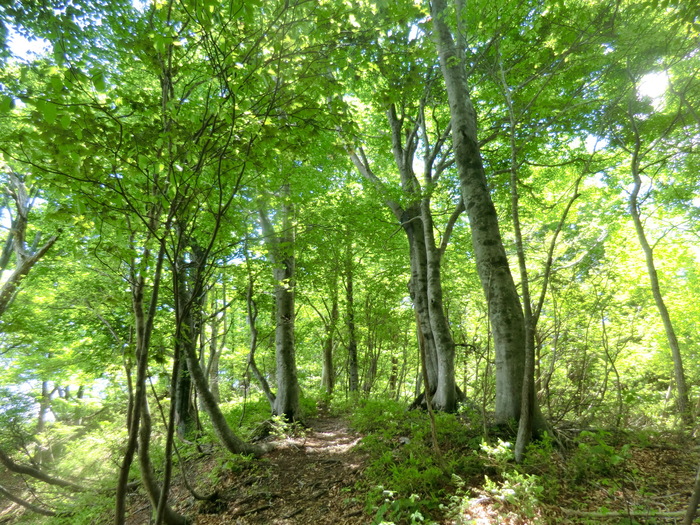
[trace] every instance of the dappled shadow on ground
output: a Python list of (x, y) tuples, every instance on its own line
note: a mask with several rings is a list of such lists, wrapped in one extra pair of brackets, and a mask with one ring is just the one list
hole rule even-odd
[(353, 449), (361, 438), (349, 430), (345, 421), (338, 418), (325, 418), (308, 421), (309, 427), (301, 436), (274, 441), (278, 448), (242, 472), (225, 474), (221, 479), (220, 489), (223, 501), (218, 505), (200, 507), (195, 523), (199, 525), (232, 524), (259, 524), (280, 525), (303, 524), (325, 524), (354, 525), (368, 522), (363, 513), (363, 502), (354, 498), (354, 485), (363, 470), (363, 456)]
[[(530, 517), (525, 517), (522, 495), (516, 504), (509, 503), (502, 492), (497, 496), (481, 487), (469, 487), (472, 498), (466, 501), (458, 520), (444, 522), (453, 525), (461, 524), (487, 525), (498, 523), (504, 525), (576, 525), (584, 523), (615, 523), (668, 525), (681, 523), (691, 494), (700, 454), (698, 443), (681, 436), (669, 436), (650, 444), (629, 446), (619, 464), (610, 467), (605, 474), (594, 475), (583, 463), (578, 465), (584, 474), (571, 480), (571, 472), (580, 460), (576, 460), (576, 449), (555, 452), (539, 473), (537, 467), (529, 469), (539, 476), (538, 484), (544, 491), (538, 495), (545, 503), (534, 502), (529, 510)], [(555, 482), (551, 484), (546, 477), (552, 477)]]

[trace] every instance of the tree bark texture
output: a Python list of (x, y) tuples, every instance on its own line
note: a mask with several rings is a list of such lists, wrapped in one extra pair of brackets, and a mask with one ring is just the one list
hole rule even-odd
[(500, 424), (520, 417), (523, 377), (525, 363), (525, 329), (523, 313), (500, 233), (497, 214), (489, 190), (477, 139), (477, 127), (476, 114), (469, 96), (465, 61), (458, 52), (446, 19), (448, 10), (446, 0), (434, 0), (431, 4), (431, 12), (441, 67), (447, 90), (452, 121), (452, 140), (464, 204), (469, 218), (478, 275), (487, 301), (496, 354), (496, 420)]
[[(392, 134), (392, 153), (400, 174), (402, 191), (412, 201), (403, 206), (389, 196), (381, 180), (373, 173), (362, 151), (360, 156), (350, 151), (350, 156), (361, 175), (383, 195), (385, 203), (392, 212), (407, 236), (411, 274), (409, 289), (417, 316), (417, 327), (423, 334), (425, 365), (432, 392), (433, 408), (445, 411), (454, 411), (459, 397), (454, 372), (454, 343), (444, 311), (441, 275), (441, 258), (453, 224), (463, 209), (460, 201), (444, 233), (442, 246), (438, 247), (435, 239), (430, 194), (423, 189), (413, 169), (413, 161), (419, 141), (420, 117), (412, 130), (404, 131), (404, 119), (399, 117), (393, 104), (387, 112), (387, 118)], [(427, 168), (424, 174), (426, 187), (434, 185), (440, 175)], [(439, 139), (425, 164), (432, 165), (443, 139)]]
[(284, 185), (280, 191), (283, 203), (280, 211), (282, 216), (280, 231), (275, 231), (264, 210), (260, 211), (261, 223), (271, 260), (274, 266), (273, 273), (275, 284), (275, 312), (276, 328), (275, 333), (277, 389), (273, 411), (274, 415), (281, 415), (291, 422), (300, 418), (299, 391), (296, 362), (294, 333), (295, 317), (295, 278), (294, 231), (292, 223), (293, 208), (289, 200), (289, 185)]
[(428, 314), (435, 347), (435, 355), (437, 363), (437, 380), (435, 392), (432, 397), (432, 407), (439, 410), (450, 412), (456, 411), (458, 401), (454, 362), (455, 352), (455, 346), (444, 310), (441, 274), (441, 254), (436, 245), (430, 203), (428, 197), (423, 197), (421, 203), (421, 215), (426, 248), (426, 270)]
[(190, 262), (186, 262), (185, 257), (180, 256), (173, 270), (173, 285), (176, 297), (175, 312), (176, 318), (175, 353), (180, 363), (174, 395), (176, 425), (178, 436), (183, 437), (190, 431), (195, 418), (195, 407), (192, 401), (192, 381), (187, 359), (182, 358), (190, 353), (190, 346), (197, 353), (199, 336), (201, 329), (200, 319), (203, 306), (203, 299), (202, 286), (199, 275), (199, 269), (203, 264), (201, 250), (194, 247), (192, 251)]

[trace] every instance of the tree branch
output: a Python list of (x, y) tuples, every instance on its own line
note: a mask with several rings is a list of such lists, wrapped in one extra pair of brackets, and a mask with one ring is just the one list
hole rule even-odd
[(72, 490), (83, 492), (87, 490), (86, 488), (76, 483), (51, 476), (33, 467), (24, 465), (20, 465), (14, 462), (4, 451), (0, 449), (0, 462), (9, 470), (16, 473), (30, 476), (51, 485), (74, 489)]
[(45, 516), (56, 516), (55, 512), (45, 508), (37, 506), (13, 494), (6, 489), (0, 484), (0, 494), (4, 496), (10, 500), (22, 506), (35, 513)]

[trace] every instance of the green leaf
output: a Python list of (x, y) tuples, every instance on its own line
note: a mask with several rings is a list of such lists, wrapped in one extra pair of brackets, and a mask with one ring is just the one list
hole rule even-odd
[(106, 80), (104, 72), (100, 71), (94, 74), (91, 78), (92, 83), (95, 89), (100, 92), (106, 92)]
[(15, 102), (12, 96), (2, 95), (0, 98), (0, 113), (6, 113), (15, 108)]
[(58, 75), (53, 75), (50, 77), (50, 81), (54, 91), (58, 92), (62, 89), (64, 85), (62, 77)]
[(42, 114), (47, 123), (52, 124), (55, 122), (57, 114), (57, 106), (49, 101), (40, 101), (37, 105), (38, 109)]

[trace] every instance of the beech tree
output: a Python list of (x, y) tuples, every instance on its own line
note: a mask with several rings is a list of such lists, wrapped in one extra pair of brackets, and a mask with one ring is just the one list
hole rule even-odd
[[(672, 355), (678, 410), (685, 425), (692, 425), (692, 420), (686, 376), (681, 348), (672, 317), (666, 302), (654, 252), (657, 241), (650, 237), (645, 224), (655, 219), (652, 213), (644, 210), (656, 201), (657, 186), (667, 186), (674, 183), (673, 179), (682, 180), (685, 162), (693, 149), (687, 139), (696, 133), (700, 123), (690, 101), (697, 100), (700, 86), (685, 64), (695, 54), (696, 42), (677, 29), (683, 18), (672, 23), (662, 14), (648, 8), (629, 5), (622, 13), (618, 23), (618, 35), (612, 45), (615, 53), (623, 57), (614, 72), (619, 79), (607, 93), (612, 102), (605, 107), (610, 122), (606, 133), (613, 145), (623, 151), (624, 158), (618, 171), (626, 172), (627, 176), (620, 174), (621, 184), (632, 184), (626, 191), (628, 212), (643, 254), (653, 299), (663, 324), (665, 335)], [(669, 84), (667, 93), (657, 93), (655, 99), (643, 92), (643, 83), (647, 75), (664, 77)], [(644, 45), (639, 45), (639, 34), (645, 35)], [(677, 192), (682, 192), (685, 183), (680, 182)], [(639, 18), (640, 11), (646, 15)], [(674, 173), (667, 174), (670, 168)]]
[[(292, 421), (305, 418), (313, 404), (334, 409), (340, 400), (352, 410), (389, 398), (410, 404), (454, 412), (467, 395), (477, 402), (473, 423), (490, 433), (491, 412), (504, 432), (519, 424), (515, 458), (521, 462), (531, 435), (563, 420), (615, 428), (650, 420), (666, 429), (691, 422), (698, 375), (694, 368), (698, 279), (698, 55), (694, 10), (673, 0), (617, 3), (566, 1), (555, 4), (488, 2), (241, 2), (174, 0), (148, 3), (17, 4), (0, 9), (0, 22), (24, 35), (47, 38), (48, 52), (25, 59), (14, 58), (0, 30), (0, 179), (0, 229), (6, 233), (0, 260), (4, 286), (0, 290), (0, 392), (0, 462), (17, 476), (64, 491), (91, 494), (90, 483), (49, 470), (64, 455), (66, 438), (108, 421), (113, 426), (100, 474), (115, 488), (110, 519), (124, 524), (136, 470), (157, 523), (187, 523), (191, 518), (170, 498), (179, 447), (200, 446), (204, 435), (228, 454), (262, 456), (270, 447), (247, 443), (250, 420), (268, 411)], [(57, 511), (22, 493), (12, 500), (43, 514)], [(654, 96), (643, 93), (650, 76), (666, 86)], [(434, 470), (437, 477), (451, 469), (448, 461)], [(446, 413), (434, 420), (459, 423)]]
[[(457, 44), (448, 23), (450, 19), (446, 2), (438, 0), (431, 3), (431, 11), (441, 65), (450, 104), (452, 138), (456, 164), (459, 172), (463, 201), (469, 217), (477, 269), (488, 305), (496, 352), (496, 419), (503, 423), (520, 417), (523, 379), (526, 367), (529, 375), (533, 361), (525, 362), (525, 330), (522, 306), (516, 290), (501, 237), (496, 211), (491, 198), (478, 142), (476, 114), (470, 100), (463, 39)], [(459, 39), (465, 38), (458, 30), (457, 34)]]

